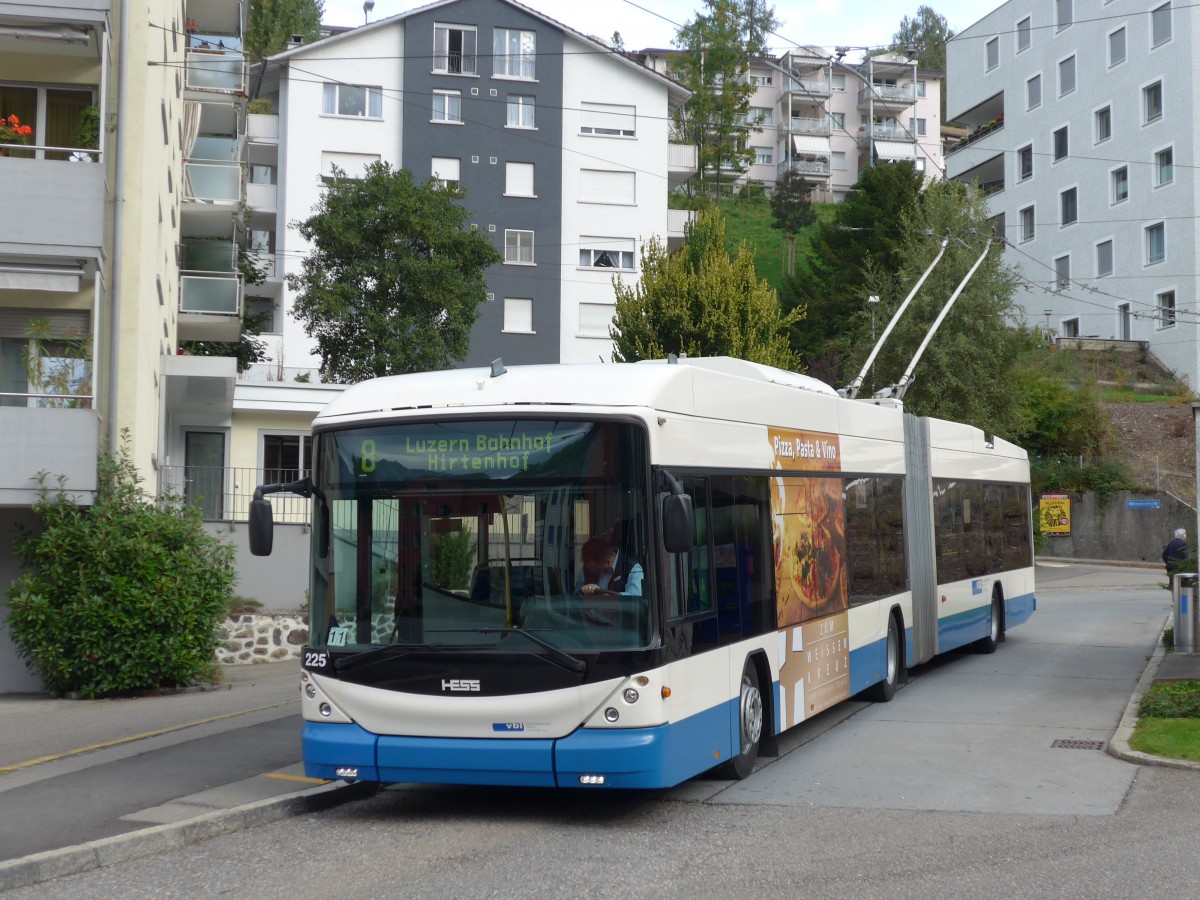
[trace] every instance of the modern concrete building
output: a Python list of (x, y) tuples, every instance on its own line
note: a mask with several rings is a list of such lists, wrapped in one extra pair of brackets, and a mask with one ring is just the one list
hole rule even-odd
[[(15, 524), (32, 525), (39, 473), (67, 476), (66, 487), (86, 504), (95, 497), (98, 452), (117, 446), (128, 428), (128, 449), (149, 490), (158, 490), (172, 448), (186, 445), (188, 423), (220, 421), (212, 412), (233, 395), (234, 360), (178, 356), (180, 341), (234, 338), (240, 330), (241, 284), (236, 265), (235, 228), (242, 200), (240, 149), (246, 69), (239, 47), (245, 9), (238, 0), (151, 1), (133, 10), (125, 0), (63, 0), (51, 4), (0, 0), (0, 116), (30, 130), (0, 140), (0, 177), (6, 214), (0, 217), (0, 592), (5, 592), (20, 570), (11, 544)], [(33, 690), (39, 686), (13, 654), (6, 629), (0, 628), (0, 690)]]
[(1156, 357), (1195, 387), (1200, 375), (1197, 327), (1197, 189), (1194, 174), (1200, 63), (1196, 57), (1197, 9), (1192, 5), (1153, 0), (1135, 7), (1112, 0), (1065, 0), (1036, 4), (1010, 0), (948, 43), (948, 118), (969, 125), (971, 133), (947, 156), (948, 176), (977, 183), (986, 191), (996, 227), (1006, 238), (1005, 261), (1021, 274), (1026, 289), (1016, 295), (1029, 321), (1061, 336), (1146, 341)]
[[(729, 173), (736, 183), (759, 182), (769, 190), (788, 169), (798, 172), (812, 185), (814, 201), (840, 202), (857, 181), (861, 170), (876, 163), (909, 160), (930, 179), (944, 177), (944, 159), (940, 136), (941, 72), (920, 70), (914, 61), (900, 54), (883, 54), (855, 64), (843, 62), (843, 54), (820, 47), (798, 47), (779, 56), (753, 59), (745, 77), (754, 88), (747, 122), (757, 124), (745, 143), (756, 153), (753, 164), (742, 174)], [(660, 72), (669, 72), (671, 60), (680, 51), (648, 49), (635, 55)]]

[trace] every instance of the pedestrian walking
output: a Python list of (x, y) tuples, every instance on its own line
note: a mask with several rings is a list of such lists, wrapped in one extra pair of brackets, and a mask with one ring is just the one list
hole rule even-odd
[(1175, 530), (1173, 538), (1167, 544), (1162, 554), (1162, 558), (1169, 578), (1184, 568), (1189, 558), (1186, 529), (1180, 528)]

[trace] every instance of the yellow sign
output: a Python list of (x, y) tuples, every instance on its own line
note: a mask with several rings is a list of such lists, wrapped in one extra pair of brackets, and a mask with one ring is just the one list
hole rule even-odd
[(841, 471), (839, 436), (834, 434), (787, 429), (768, 428), (768, 438), (774, 458), (772, 469), (811, 471)]
[(1045, 494), (1040, 496), (1039, 514), (1040, 531), (1044, 533), (1057, 534), (1070, 534), (1070, 497), (1066, 494)]

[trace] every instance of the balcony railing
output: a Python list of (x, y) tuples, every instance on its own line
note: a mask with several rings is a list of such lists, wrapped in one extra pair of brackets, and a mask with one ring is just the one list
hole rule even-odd
[(249, 183), (246, 187), (247, 191), (246, 198), (247, 204), (251, 209), (263, 211), (273, 211), (277, 209), (277, 185)]
[(696, 145), (692, 144), (671, 142), (668, 146), (668, 164), (670, 169), (684, 169), (694, 172), (698, 165), (698, 155)]
[(805, 134), (821, 136), (827, 136), (831, 134), (832, 128), (830, 120), (826, 118), (800, 117), (784, 117), (782, 121), (787, 132), (794, 134)]
[(279, 116), (275, 114), (248, 114), (247, 119), (247, 136), (251, 141), (273, 143), (278, 142), (279, 132)]
[(788, 170), (804, 175), (823, 177), (829, 177), (831, 173), (830, 161), (826, 159), (794, 159), (785, 160), (778, 164), (778, 176), (782, 177)]
[(181, 274), (180, 314), (207, 315), (241, 317), (243, 288), (241, 272), (229, 273), (183, 270)]
[(977, 128), (956, 144), (947, 149), (946, 153), (949, 155), (974, 143), (994, 132), (1004, 128), (1003, 115), (998, 119)]
[[(291, 482), (310, 475), (310, 470), (193, 466), (160, 466), (163, 491), (171, 493), (198, 507), (207, 521), (248, 521), (249, 505), (256, 487), (262, 484)], [(288, 493), (270, 495), (273, 521), (277, 524), (311, 525), (311, 499)]]
[(788, 78), (787, 83), (787, 90), (807, 97), (828, 97), (831, 93), (831, 85), (829, 81), (823, 78), (819, 79), (807, 78)]
[(184, 198), (188, 200), (215, 202), (237, 202), (241, 200), (242, 170), (241, 163), (234, 161), (224, 161), (187, 159), (184, 163)]
[(194, 48), (187, 50), (186, 63), (186, 88), (193, 90), (208, 91), (235, 94), (245, 94), (247, 77), (246, 61), (240, 50)]
[(859, 91), (859, 101), (860, 107), (873, 97), (874, 102), (889, 105), (911, 105), (916, 103), (916, 82), (903, 85), (874, 84), (872, 88), (863, 87)]

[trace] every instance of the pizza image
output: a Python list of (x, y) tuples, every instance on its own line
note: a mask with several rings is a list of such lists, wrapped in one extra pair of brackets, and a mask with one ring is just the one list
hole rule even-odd
[(775, 478), (772, 487), (772, 517), (777, 597), (777, 625), (781, 627), (844, 610), (847, 606), (845, 547), (845, 520), (840, 478)]

